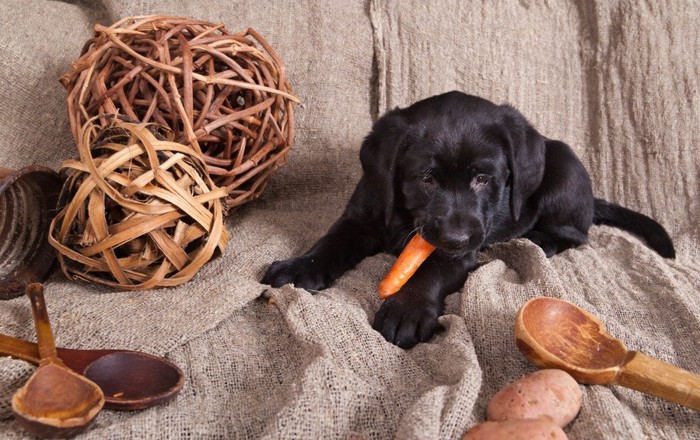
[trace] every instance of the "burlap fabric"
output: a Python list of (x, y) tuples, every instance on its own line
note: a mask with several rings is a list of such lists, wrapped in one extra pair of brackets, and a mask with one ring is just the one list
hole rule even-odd
[[(457, 438), (484, 417), (487, 401), (500, 387), (535, 369), (518, 353), (511, 334), (515, 311), (528, 299), (542, 294), (567, 299), (597, 315), (630, 347), (700, 374), (700, 222), (699, 184), (700, 44), (700, 3), (696, 1), (484, 2), (444, 1), (283, 2), (269, 1), (93, 1), (69, 2), (1, 0), (0, 7), (0, 166), (15, 168), (34, 163), (54, 167), (75, 155), (64, 105), (65, 94), (57, 80), (77, 56), (95, 21), (107, 24), (125, 16), (149, 13), (182, 14), (224, 23), (233, 31), (254, 26), (280, 54), (303, 105), (297, 109), (298, 131), (288, 166), (274, 176), (264, 196), (227, 220), (232, 242), (223, 257), (205, 266), (192, 282), (177, 288), (138, 292), (116, 292), (52, 276), (46, 294), (58, 345), (84, 348), (123, 347), (166, 355), (184, 369), (188, 380), (179, 398), (166, 406), (130, 413), (104, 411), (83, 438), (226, 438)], [(340, 213), (360, 172), (357, 149), (374, 119), (385, 110), (454, 88), (518, 106), (544, 135), (569, 141), (591, 172), (596, 194), (657, 217), (669, 230), (679, 248), (677, 261), (663, 260), (630, 235), (611, 228), (593, 227), (589, 244), (548, 259), (526, 239), (497, 245), (483, 253), (483, 264), (449, 300), (443, 321), (446, 330), (428, 343), (404, 351), (385, 342), (369, 325), (379, 306), (375, 287), (393, 260), (383, 253), (364, 261), (329, 289), (315, 296), (289, 286), (271, 290), (257, 283), (269, 262), (305, 251)], [(584, 386), (583, 409), (566, 431), (571, 439), (700, 439), (699, 414), (620, 387)], [(33, 370), (26, 363), (0, 357), (0, 438), (25, 438), (9, 417), (8, 397)], [(30, 310), (25, 297), (0, 303), (0, 332), (33, 339)]]

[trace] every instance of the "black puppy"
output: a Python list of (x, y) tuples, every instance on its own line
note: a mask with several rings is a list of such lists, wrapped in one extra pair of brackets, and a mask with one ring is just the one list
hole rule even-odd
[(548, 257), (586, 242), (591, 223), (617, 226), (640, 236), (663, 257), (674, 258), (675, 252), (671, 239), (661, 225), (644, 215), (593, 197), (589, 175), (570, 147), (564, 143), (542, 137), (516, 109), (458, 92), (452, 92), (423, 100), (407, 108), (390, 111), (376, 122), (361, 148), (360, 157), (364, 173), (342, 215), (324, 236), (303, 256), (271, 264), (262, 282), (276, 287), (289, 283), (311, 291), (327, 288), (333, 281), (366, 257), (382, 251), (398, 253), (415, 232), (438, 248), (398, 292), (384, 301), (375, 317), (373, 327), (390, 341), (405, 349), (430, 338), (439, 327), (437, 318), (443, 312), (445, 296), (462, 288), (469, 272), (476, 267), (477, 251), (492, 244), (518, 237), (526, 237), (541, 247)]

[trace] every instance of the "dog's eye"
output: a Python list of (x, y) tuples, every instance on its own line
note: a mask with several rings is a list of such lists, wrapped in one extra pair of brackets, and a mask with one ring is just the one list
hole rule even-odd
[(424, 182), (428, 184), (433, 184), (435, 181), (434, 177), (430, 174), (425, 174), (422, 179), (423, 181)]
[(489, 181), (489, 176), (482, 174), (480, 174), (475, 177), (476, 184), (482, 184), (480, 185), (487, 184)]

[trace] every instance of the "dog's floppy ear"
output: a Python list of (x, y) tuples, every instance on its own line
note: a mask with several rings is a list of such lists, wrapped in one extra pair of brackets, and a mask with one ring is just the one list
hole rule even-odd
[(363, 178), (369, 186), (370, 192), (376, 199), (379, 211), (378, 215), (383, 217), (384, 223), (388, 226), (394, 211), (396, 181), (399, 158), (404, 150), (407, 136), (408, 125), (398, 109), (388, 113), (377, 121), (363, 143), (360, 152), (360, 160), (364, 174)]
[(500, 106), (504, 111), (503, 124), (506, 134), (506, 151), (510, 175), (510, 207), (512, 219), (516, 222), (519, 218), (523, 204), (539, 187), (543, 178), (545, 163), (545, 140), (528, 122), (522, 114), (508, 105)]

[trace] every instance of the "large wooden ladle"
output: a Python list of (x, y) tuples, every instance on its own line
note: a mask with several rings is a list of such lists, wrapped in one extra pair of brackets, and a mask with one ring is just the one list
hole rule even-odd
[(541, 296), (525, 303), (518, 312), (515, 321), (516, 344), (526, 358), (540, 368), (557, 368), (566, 371), (580, 383), (593, 384), (614, 384), (640, 391), (671, 401), (700, 412), (700, 376), (655, 359), (636, 351), (628, 351), (623, 343), (608, 334), (602, 322), (584, 310), (563, 300)]
[(35, 435), (45, 438), (66, 438), (79, 433), (91, 423), (103, 407), (104, 399), (102, 391), (96, 384), (66, 367), (57, 356), (47, 311), (44, 302), (42, 284), (33, 283), (27, 287), (26, 292), (31, 302), (36, 329), (41, 361), (39, 367), (24, 386), (15, 393), (12, 399), (12, 410), (18, 424)]
[[(166, 359), (143, 352), (119, 349), (100, 349), (94, 350), (62, 348), (56, 347), (57, 354), (65, 366), (96, 383), (102, 389), (105, 399), (104, 408), (118, 410), (139, 410), (162, 404), (174, 399), (184, 385), (184, 374), (180, 368)], [(0, 355), (8, 355), (37, 365), (41, 362), (37, 344), (0, 333)]]

